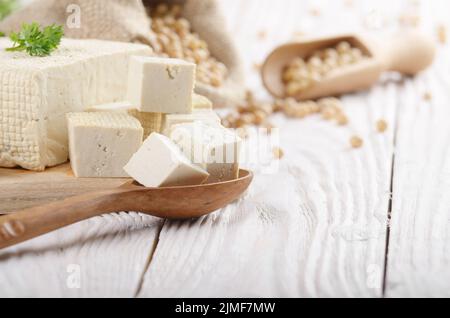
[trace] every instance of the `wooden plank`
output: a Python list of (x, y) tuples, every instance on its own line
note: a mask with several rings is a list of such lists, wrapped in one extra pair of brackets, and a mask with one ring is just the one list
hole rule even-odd
[[(160, 241), (142, 286), (140, 297), (197, 297), (252, 296), (310, 297), (314, 296), (377, 297), (382, 296), (382, 288), (385, 254), (387, 215), (389, 205), (394, 133), (392, 128), (397, 100), (396, 83), (388, 82), (371, 91), (344, 98), (346, 110), (353, 124), (347, 128), (339, 128), (318, 118), (299, 121), (277, 118), (276, 123), (280, 128), (282, 147), (286, 154), (277, 173), (267, 175), (256, 169), (256, 179), (247, 196), (237, 203), (211, 216), (189, 222), (166, 222), (160, 236)], [(307, 18), (309, 3), (293, 0), (276, 1), (264, 0), (239, 2), (232, 0), (225, 3), (223, 8), (236, 15), (227, 17), (243, 54), (250, 80), (248, 84), (262, 96), (266, 96), (254, 67), (276, 44), (288, 40)], [(360, 150), (350, 150), (349, 139), (354, 132), (365, 138), (365, 147)], [(389, 122), (391, 128), (387, 134), (375, 133), (375, 122), (382, 118)], [(328, 9), (334, 13), (338, 12), (331, 1)], [(261, 30), (266, 31), (267, 35), (260, 38)]]
[[(450, 85), (450, 46), (440, 44), (437, 60), (432, 68), (415, 79), (408, 79), (399, 89), (398, 127), (393, 182), (393, 199), (387, 269), (386, 297), (450, 297), (450, 139), (450, 128), (448, 124), (450, 116), (450, 94), (448, 89)], [(445, 25), (449, 30), (448, 14), (450, 3), (444, 0), (423, 2), (418, 13), (421, 18), (421, 29), (426, 30), (431, 34), (436, 34), (438, 25)]]
[(112, 189), (120, 186), (128, 181), (128, 179), (83, 179), (75, 178), (69, 164), (65, 164), (39, 173), (27, 171), (22, 169), (4, 169), (0, 168), (0, 214), (7, 214), (15, 211), (64, 199), (68, 197), (93, 191), (98, 191)]
[[(394, 193), (389, 252), (387, 296), (394, 297), (450, 297), (450, 127), (448, 123), (450, 116), (450, 94), (448, 90), (450, 86), (450, 65), (448, 59), (449, 50), (444, 50), (433, 70), (414, 80), (407, 80), (401, 92), (402, 100), (399, 119), (399, 129), (395, 164)], [(428, 101), (423, 98), (424, 93), (430, 93), (432, 100)]]
[(151, 217), (134, 213), (122, 213), (98, 217), (63, 229), (9, 249), (0, 251), (0, 297), (134, 297), (140, 285), (142, 275), (146, 268), (153, 251), (153, 246), (162, 225), (162, 221)]

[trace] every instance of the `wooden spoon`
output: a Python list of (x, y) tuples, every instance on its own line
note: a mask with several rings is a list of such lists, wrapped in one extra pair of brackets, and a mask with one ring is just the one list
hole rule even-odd
[(382, 72), (389, 71), (396, 71), (409, 76), (414, 75), (431, 65), (435, 57), (436, 47), (432, 39), (417, 32), (404, 32), (388, 40), (374, 40), (367, 37), (355, 35), (346, 35), (308, 40), (284, 45), (274, 50), (265, 61), (262, 70), (262, 76), (264, 84), (270, 93), (279, 98), (286, 98), (285, 86), (282, 79), (283, 70), (295, 57), (309, 58), (315, 51), (333, 47), (343, 41), (349, 42), (352, 46), (360, 49), (368, 58), (356, 64), (340, 67), (332, 71), (320, 81), (294, 97), (300, 100), (307, 100), (330, 96), (335, 96), (368, 88), (377, 82)]
[(218, 210), (239, 198), (248, 188), (253, 179), (253, 173), (241, 169), (239, 179), (226, 182), (194, 186), (159, 188), (146, 188), (131, 182), (124, 185), (120, 188), (72, 197), (62, 201), (24, 210), (10, 215), (0, 217), (0, 249), (8, 247), (31, 239), (58, 229), (99, 215), (121, 211), (137, 211), (161, 218), (178, 219), (198, 218)]

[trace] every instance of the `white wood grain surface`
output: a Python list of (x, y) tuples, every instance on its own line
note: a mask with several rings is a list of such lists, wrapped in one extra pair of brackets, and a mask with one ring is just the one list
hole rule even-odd
[[(450, 57), (448, 48), (441, 47), (438, 60), (432, 69), (414, 79), (399, 80), (396, 76), (388, 76), (370, 91), (344, 96), (345, 107), (352, 124), (344, 129), (318, 119), (288, 120), (280, 116), (273, 119), (280, 128), (281, 146), (286, 153), (277, 174), (265, 174), (257, 167), (255, 181), (247, 195), (238, 202), (210, 216), (188, 222), (165, 222), (136, 214), (117, 214), (92, 219), (0, 253), (0, 296), (120, 297), (213, 296), (356, 297), (449, 296), (450, 286), (450, 119)], [(324, 34), (360, 30), (381, 34), (382, 29), (397, 30), (399, 15), (420, 12), (424, 29), (433, 33), (437, 23), (447, 22), (446, 14), (450, 6), (447, 0), (416, 1), (326, 0), (221, 0), (224, 12), (244, 58), (249, 86), (262, 98), (267, 98), (255, 67), (275, 45), (291, 39), (294, 33)], [(365, 147), (359, 150), (349, 149), (349, 137), (356, 133), (365, 139)], [(384, 134), (376, 133), (375, 124), (378, 119), (388, 120), (389, 130)], [(66, 270), (81, 270), (81, 288), (68, 288), (78, 278)], [(430, 91), (433, 99), (425, 102), (423, 93)]]
[(146, 269), (152, 254), (155, 240), (162, 225), (162, 221), (135, 213), (128, 214), (122, 213), (99, 217), (74, 225), (12, 248), (0, 251), (0, 297), (133, 297), (137, 294), (143, 273)]
[[(412, 297), (450, 297), (450, 124), (450, 77), (449, 50), (444, 50), (439, 57), (439, 61), (433, 69), (415, 80), (407, 80), (400, 90), (404, 98), (400, 104), (400, 113), (394, 174), (393, 206), (389, 252), (387, 295), (393, 297), (407, 296)], [(431, 101), (424, 100), (422, 95), (429, 93), (433, 96)]]

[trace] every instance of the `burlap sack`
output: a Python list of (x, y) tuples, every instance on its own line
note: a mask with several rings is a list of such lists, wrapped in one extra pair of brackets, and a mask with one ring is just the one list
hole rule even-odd
[[(214, 103), (216, 107), (223, 107), (232, 106), (239, 102), (244, 96), (244, 82), (241, 62), (231, 36), (226, 32), (225, 22), (220, 12), (217, 0), (101, 0), (36, 0), (29, 5), (10, 16), (0, 23), (0, 30), (6, 33), (19, 29), (22, 23), (35, 21), (45, 25), (54, 23), (65, 25), (65, 33), (68, 38), (92, 38), (125, 42), (138, 42), (151, 45), (150, 32), (151, 21), (146, 12), (145, 6), (162, 2), (184, 4), (184, 15), (190, 21), (193, 28), (209, 45), (212, 55), (227, 66), (229, 73), (226, 83), (220, 89), (197, 83), (196, 92), (210, 98)], [(79, 6), (81, 15), (79, 28), (68, 27), (77, 21), (72, 19), (74, 5)]]

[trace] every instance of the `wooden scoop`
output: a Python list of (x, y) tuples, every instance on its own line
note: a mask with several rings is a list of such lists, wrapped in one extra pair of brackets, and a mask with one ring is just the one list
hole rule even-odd
[(277, 48), (269, 56), (262, 67), (262, 76), (264, 84), (270, 93), (279, 98), (286, 98), (285, 87), (282, 78), (284, 68), (296, 57), (309, 58), (315, 51), (333, 47), (343, 41), (349, 42), (352, 46), (360, 49), (368, 58), (355, 64), (340, 67), (332, 71), (320, 81), (294, 97), (300, 100), (307, 100), (330, 96), (335, 96), (368, 88), (377, 82), (382, 72), (389, 71), (396, 71), (409, 76), (414, 75), (431, 65), (435, 57), (436, 47), (432, 39), (416, 32), (406, 32), (398, 35), (389, 40), (373, 40), (368, 37), (353, 35), (347, 35), (307, 40), (299, 42), (287, 44)]
[(176, 219), (183, 219), (196, 218), (206, 215), (226, 206), (237, 199), (247, 190), (253, 179), (253, 173), (241, 169), (239, 179), (226, 182), (194, 186), (159, 188), (146, 188), (130, 182), (117, 189), (75, 196), (62, 201), (24, 210), (10, 215), (0, 217), (0, 249), (8, 247), (95, 216), (120, 211), (137, 211), (161, 218)]

